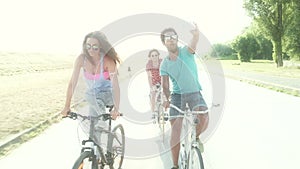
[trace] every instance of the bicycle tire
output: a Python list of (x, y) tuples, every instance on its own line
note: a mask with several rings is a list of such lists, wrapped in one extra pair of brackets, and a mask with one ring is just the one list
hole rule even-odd
[(202, 156), (200, 150), (197, 148), (193, 147), (190, 152), (189, 155), (188, 160), (187, 169), (204, 169), (204, 165)]
[[(95, 157), (92, 157), (95, 155), (90, 151), (84, 151), (86, 152), (82, 152), (81, 154), (74, 164), (72, 169), (81, 169), (85, 168), (84, 169), (88, 168), (93, 169), (98, 169), (98, 164)], [(91, 160), (89, 159), (92, 158)], [(87, 164), (85, 163), (88, 162)]]
[(111, 157), (113, 161), (109, 164), (109, 168), (112, 169), (121, 169), (121, 165), (122, 167), (125, 151), (125, 135), (123, 126), (120, 124), (113, 128), (112, 133), (114, 134), (110, 135), (108, 146), (109, 148), (108, 150), (112, 152), (109, 152)]

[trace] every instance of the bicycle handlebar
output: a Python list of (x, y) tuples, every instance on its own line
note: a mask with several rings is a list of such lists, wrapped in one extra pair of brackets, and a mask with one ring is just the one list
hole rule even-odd
[[(190, 111), (184, 111), (179, 108), (176, 106), (172, 104), (170, 104), (170, 108), (171, 107), (175, 109), (181, 113), (183, 114), (187, 113), (188, 114), (195, 114), (193, 115), (201, 114), (205, 114), (209, 112), (209, 109), (205, 110)], [(218, 104), (214, 105), (211, 106), (213, 107), (217, 107), (220, 105)]]
[[(69, 118), (74, 120), (78, 119), (78, 116), (84, 119), (100, 119), (102, 116), (104, 121), (111, 119), (109, 120), (112, 120), (112, 118), (111, 114), (107, 113), (101, 114), (97, 116), (88, 116), (82, 115), (78, 113), (74, 112), (69, 112), (68, 115), (63, 117), (64, 118)], [(122, 112), (120, 115), (121, 116), (123, 116)]]

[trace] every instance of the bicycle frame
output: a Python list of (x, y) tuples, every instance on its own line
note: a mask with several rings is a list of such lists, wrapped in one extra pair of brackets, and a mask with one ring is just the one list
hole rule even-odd
[[(85, 116), (72, 112), (71, 112), (69, 116), (70, 118), (74, 119), (74, 120), (78, 118), (78, 116), (82, 118), (84, 120), (89, 120), (90, 122), (89, 135), (87, 140), (83, 140), (82, 142), (82, 146), (81, 153), (85, 152), (86, 151), (91, 151), (92, 157), (91, 157), (94, 161), (99, 159), (100, 156), (101, 160), (101, 164), (103, 168), (105, 164), (109, 165), (113, 163), (114, 161), (112, 155), (112, 147), (108, 146), (110, 141), (114, 138), (118, 141), (117, 142), (121, 143), (121, 142), (118, 137), (115, 137), (117, 133), (113, 133), (112, 130), (111, 124), (112, 118), (111, 120), (110, 114), (106, 113), (107, 114), (102, 114), (96, 117), (89, 116)], [(93, 137), (94, 135), (94, 131), (95, 121), (101, 119), (99, 118), (103, 118), (104, 121), (109, 120), (108, 128), (107, 130), (105, 129), (101, 130), (101, 135), (103, 134), (107, 134), (107, 137), (106, 152), (104, 152), (104, 149), (94, 141)]]
[(165, 130), (165, 126), (166, 120), (165, 113), (163, 109), (163, 104), (164, 98), (163, 93), (161, 89), (162, 88), (160, 84), (155, 85), (155, 87), (156, 87), (154, 91), (155, 91), (155, 109), (157, 113), (157, 114), (155, 113), (153, 117), (153, 124), (158, 123), (158, 125), (160, 129), (162, 134), (162, 139), (164, 143), (165, 138), (164, 134)]
[(159, 111), (157, 110), (160, 105), (162, 105), (163, 97), (161, 89), (161, 85), (159, 84), (155, 85), (155, 87), (156, 87), (154, 91), (155, 93), (155, 97), (154, 95), (155, 99), (155, 110)]
[[(184, 111), (175, 106), (176, 105), (170, 104), (170, 106), (178, 111), (184, 115), (177, 116), (175, 117), (179, 117), (183, 118), (183, 128), (184, 132), (190, 133), (186, 131), (188, 131), (190, 127), (189, 127), (191, 124), (191, 137), (192, 141), (196, 141), (196, 129), (197, 125), (199, 122), (199, 120), (197, 116), (200, 114), (204, 114), (208, 113), (208, 110), (202, 111), (190, 111), (187, 107)], [(191, 146), (195, 146), (197, 145), (193, 145)]]
[(190, 150), (195, 149), (193, 148), (199, 149), (199, 147), (196, 140), (196, 128), (199, 123), (199, 120), (197, 116), (200, 114), (204, 114), (208, 112), (208, 110), (202, 111), (190, 111), (187, 107), (184, 111), (180, 109), (174, 105), (171, 104), (170, 106), (178, 111), (183, 115), (176, 117), (180, 117), (183, 118), (182, 125), (182, 135), (184, 138), (180, 140), (182, 140), (181, 145), (180, 143), (181, 147), (180, 151), (183, 152), (179, 154), (179, 161), (180, 159), (179, 165), (184, 169), (187, 167), (188, 162), (188, 155), (193, 156), (193, 154), (189, 154), (195, 152)]
[[(156, 108), (159, 113), (162, 113), (158, 111), (161, 111), (157, 109), (159, 109), (159, 107), (163, 105), (163, 94), (161, 90), (161, 85), (157, 85), (156, 87), (155, 104)], [(159, 119), (160, 121), (164, 119)], [(160, 115), (162, 114), (158, 114)]]
[[(93, 151), (93, 153), (95, 156), (100, 155), (100, 156), (103, 161), (101, 162), (108, 164), (111, 162), (109, 158), (110, 158), (109, 153), (110, 152), (112, 151), (110, 147), (106, 147), (107, 152), (107, 156), (103, 150), (103, 147), (102, 147), (96, 143), (92, 137), (94, 136), (94, 127), (95, 121), (102, 117), (106, 116), (110, 116), (110, 114), (103, 114), (96, 117), (87, 116), (83, 116), (79, 114), (76, 115), (81, 117), (81, 118), (90, 120), (90, 127), (88, 140), (83, 140), (82, 143), (83, 148), (82, 146), (81, 152), (88, 151)], [(108, 129), (106, 130), (101, 130), (101, 134), (108, 134), (107, 144), (105, 145), (108, 145), (108, 143), (111, 137), (113, 137), (113, 134), (111, 130), (111, 120), (109, 117), (109, 122)]]

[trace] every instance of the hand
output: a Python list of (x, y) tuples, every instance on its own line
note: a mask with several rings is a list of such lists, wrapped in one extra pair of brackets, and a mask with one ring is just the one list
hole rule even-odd
[(170, 106), (170, 102), (171, 101), (167, 100), (165, 101), (164, 101), (163, 105), (165, 109), (166, 112), (167, 108), (171, 107)]
[(150, 92), (156, 92), (157, 90), (157, 89), (156, 85), (152, 85), (150, 90), (152, 91)]
[(115, 120), (119, 115), (120, 117), (120, 114), (118, 110), (115, 109), (110, 112), (110, 113), (113, 120)]
[(69, 107), (65, 107), (61, 112), (62, 116), (65, 117), (67, 116), (70, 111), (71, 111)]
[(198, 37), (200, 33), (200, 32), (196, 23), (193, 23), (195, 27), (195, 28), (190, 31), (191, 33), (194, 37)]

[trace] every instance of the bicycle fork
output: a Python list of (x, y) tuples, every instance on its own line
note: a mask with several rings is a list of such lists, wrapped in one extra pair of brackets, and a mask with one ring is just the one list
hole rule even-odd
[(197, 148), (199, 148), (198, 144), (196, 141), (196, 129), (198, 122), (199, 124), (199, 118), (198, 120), (197, 115), (193, 115), (192, 120), (193, 120), (191, 124), (192, 124), (192, 128), (190, 130), (188, 127), (189, 125), (185, 124), (190, 122), (187, 120), (184, 121), (182, 130), (183, 132), (187, 132), (184, 136), (183, 143), (181, 143), (181, 150), (182, 148), (180, 155), (180, 169), (186, 169), (188, 164), (188, 160), (189, 156), (193, 156), (194, 151), (192, 151), (192, 149)]
[(197, 125), (199, 124), (199, 120), (197, 116), (198, 115), (193, 115), (193, 121), (192, 126), (193, 124), (191, 134), (191, 148), (199, 148), (199, 146), (197, 142), (196, 143), (197, 135)]
[(186, 121), (187, 120), (183, 121), (182, 127), (182, 131), (183, 137), (184, 135), (183, 142), (182, 141), (181, 145), (179, 160), (180, 158), (179, 166), (180, 164), (180, 169), (186, 169), (187, 167), (188, 156), (189, 150), (189, 146), (190, 146), (189, 142), (188, 125), (185, 123), (189, 123)]

